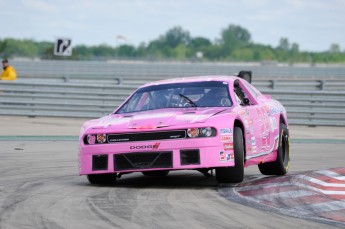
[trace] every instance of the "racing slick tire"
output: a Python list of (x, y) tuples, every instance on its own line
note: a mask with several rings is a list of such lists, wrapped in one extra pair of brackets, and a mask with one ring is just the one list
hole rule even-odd
[(258, 164), (259, 169), (262, 174), (265, 175), (285, 175), (288, 171), (290, 163), (289, 142), (289, 133), (287, 128), (285, 124), (284, 123), (280, 123), (280, 128), (279, 143), (277, 153), (277, 158), (275, 161), (271, 162), (264, 163)]
[(103, 185), (114, 185), (116, 182), (117, 175), (113, 173), (109, 173), (111, 174), (91, 174), (87, 175), (87, 177), (88, 181), (92, 184)]
[(216, 168), (216, 180), (220, 183), (239, 183), (243, 181), (244, 177), (244, 147), (243, 132), (241, 128), (239, 127), (235, 127), (233, 136), (234, 154), (235, 166), (231, 167), (222, 167)]
[(169, 171), (170, 170), (159, 170), (157, 171), (148, 171), (142, 172), (143, 175), (151, 177), (163, 177), (168, 175)]

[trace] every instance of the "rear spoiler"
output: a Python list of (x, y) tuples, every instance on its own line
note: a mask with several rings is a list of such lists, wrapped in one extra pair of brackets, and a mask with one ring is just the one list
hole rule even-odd
[(244, 79), (245, 80), (250, 83), (252, 82), (252, 71), (240, 71), (237, 76), (240, 78)]

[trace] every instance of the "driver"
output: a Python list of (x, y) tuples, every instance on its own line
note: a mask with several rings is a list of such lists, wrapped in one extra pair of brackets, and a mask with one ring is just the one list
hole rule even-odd
[(222, 89), (218, 89), (215, 93), (214, 98), (215, 104), (222, 106), (230, 106), (231, 104), (228, 94), (225, 88), (220, 88)]
[(152, 99), (151, 103), (155, 109), (161, 108), (165, 108), (167, 105), (168, 99), (168, 95), (166, 90), (157, 90), (159, 91), (154, 91), (152, 94)]
[(201, 99), (200, 106), (208, 106), (212, 107), (223, 106), (231, 106), (231, 102), (226, 88), (216, 88), (212, 89)]

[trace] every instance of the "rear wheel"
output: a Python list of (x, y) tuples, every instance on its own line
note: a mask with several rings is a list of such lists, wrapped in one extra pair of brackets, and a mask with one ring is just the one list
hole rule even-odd
[(163, 177), (168, 175), (169, 171), (170, 170), (160, 170), (158, 171), (150, 171), (142, 172), (143, 175), (153, 177)]
[(289, 133), (287, 128), (285, 124), (284, 123), (280, 123), (280, 128), (279, 143), (278, 147), (277, 158), (275, 161), (271, 162), (263, 163), (258, 165), (260, 172), (265, 175), (283, 175), (287, 173), (289, 168), (290, 163), (289, 144)]
[(233, 142), (234, 146), (234, 154), (235, 166), (231, 167), (222, 167), (216, 168), (216, 178), (219, 183), (239, 183), (243, 181), (244, 177), (244, 150), (243, 133), (242, 129), (239, 127), (235, 127), (234, 130)]
[(116, 173), (112, 173), (108, 174), (91, 174), (87, 175), (87, 177), (88, 181), (92, 184), (109, 185), (114, 185), (116, 182)]

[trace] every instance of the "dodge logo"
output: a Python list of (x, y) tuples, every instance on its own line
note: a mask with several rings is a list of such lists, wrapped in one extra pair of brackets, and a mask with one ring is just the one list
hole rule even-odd
[(130, 149), (154, 149), (154, 150), (159, 148), (160, 143), (156, 143), (153, 145), (144, 145), (134, 146), (130, 146)]

